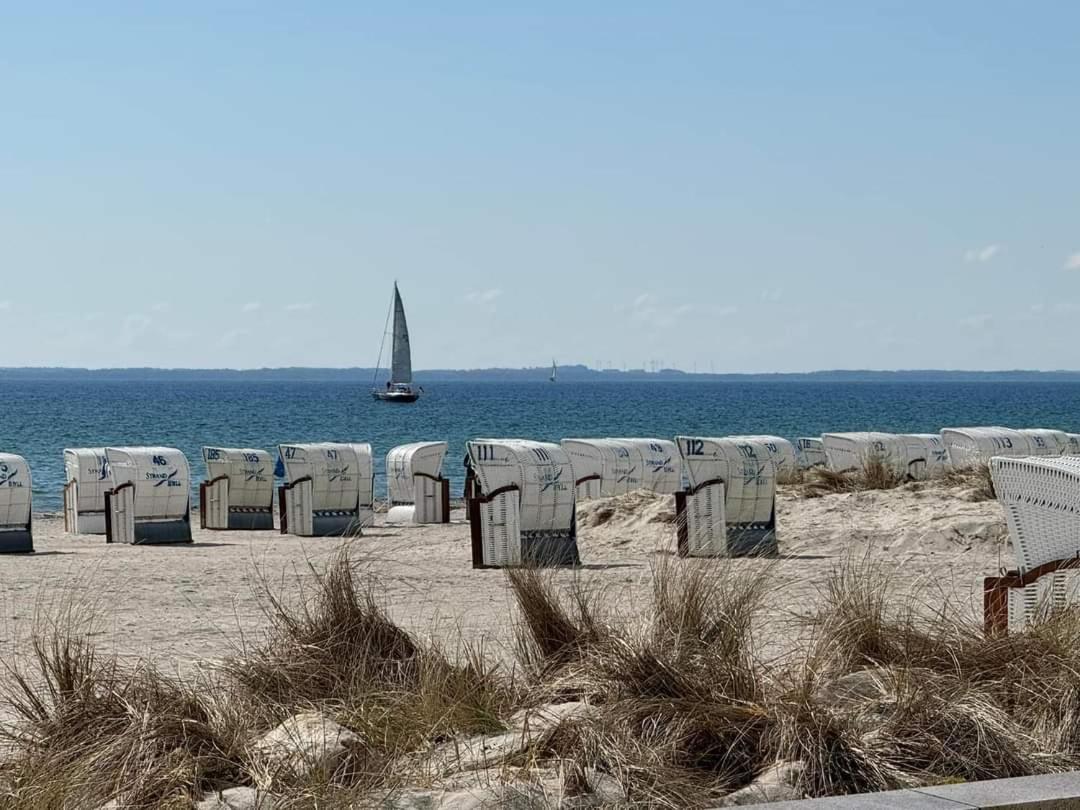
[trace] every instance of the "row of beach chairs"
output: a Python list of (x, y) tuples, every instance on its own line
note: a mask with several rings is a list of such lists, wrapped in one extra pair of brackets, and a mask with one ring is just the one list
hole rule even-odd
[[(355, 534), (374, 521), (374, 479), (371, 445), (360, 443), (281, 444), (277, 449), (280, 469), (269, 452), (255, 448), (203, 447), (207, 478), (199, 485), (201, 527), (214, 530), (274, 530), (275, 472), (285, 481), (277, 490), (281, 532), (302, 536), (330, 536)], [(164, 447), (82, 448), (64, 450), (67, 483), (64, 490), (65, 528), (72, 534), (106, 534), (107, 542), (172, 543), (191, 541), (190, 476), (188, 461), (180, 450)], [(442, 522), (449, 520), (449, 482), (439, 476), (447, 446), (446, 442), (421, 442), (393, 448), (386, 458), (391, 521)]]
[[(568, 439), (559, 444), (517, 439), (476, 439), (466, 443), (466, 509), (471, 528), (473, 566), (578, 565), (576, 501), (642, 490), (676, 497), (679, 555), (713, 558), (777, 553), (775, 502), (777, 481), (788, 471), (821, 464), (812, 454), (820, 450), (833, 470), (853, 469), (870, 457), (886, 460), (916, 480), (951, 466), (989, 465), (1017, 556), (1017, 568), (985, 580), (985, 616), (988, 632), (1003, 632), (1021, 626), (1043, 611), (1073, 602), (1080, 568), (1080, 461), (1077, 436), (1059, 431), (982, 427), (949, 429), (920, 436), (873, 433), (828, 434), (795, 442), (773, 436), (695, 437), (616, 439)], [(355, 535), (374, 521), (373, 469), (370, 445), (355, 443), (282, 444), (278, 448), (279, 470), (266, 450), (207, 447), (202, 450), (208, 478), (200, 485), (200, 522), (205, 529), (268, 530), (274, 528), (275, 472), (285, 481), (276, 491), (281, 531), (302, 536)], [(65, 449), (64, 517), (68, 532), (105, 535), (108, 542), (144, 544), (191, 542), (190, 470), (182, 452), (163, 446)], [(387, 523), (441, 523), (450, 517), (449, 481), (441, 474), (447, 442), (420, 442), (393, 448), (386, 456), (389, 507)], [(0, 552), (33, 551), (30, 468), (21, 456), (0, 453)]]

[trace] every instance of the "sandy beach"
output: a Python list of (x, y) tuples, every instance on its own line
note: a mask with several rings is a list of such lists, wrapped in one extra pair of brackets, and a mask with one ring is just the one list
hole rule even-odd
[[(102, 537), (65, 535), (61, 517), (41, 514), (35, 518), (35, 555), (0, 557), (0, 651), (8, 661), (25, 654), (29, 630), (68, 602), (97, 615), (99, 646), (126, 656), (150, 658), (166, 669), (187, 669), (198, 662), (220, 660), (265, 626), (257, 595), (260, 580), (296, 597), (308, 577), (339, 550), (342, 539), (302, 538), (271, 532), (194, 532), (195, 543), (185, 546), (107, 546)], [(929, 586), (981, 612), (981, 577), (1013, 563), (1001, 509), (996, 501), (971, 503), (963, 490), (937, 483), (914, 483), (889, 491), (873, 491), (805, 499), (786, 486), (778, 497), (779, 560), (717, 560), (678, 564), (771, 568), (775, 587), (770, 595), (763, 643), (782, 652), (794, 632), (785, 620), (812, 607), (831, 571), (850, 558), (868, 559), (895, 573), (900, 591)], [(393, 617), (409, 630), (453, 644), (458, 638), (485, 639), (492, 652), (511, 641), (514, 610), (503, 572), (470, 568), (469, 527), (459, 509), (448, 526), (384, 526), (382, 514), (364, 536), (348, 541), (353, 559), (372, 580)], [(576, 576), (606, 591), (605, 603), (632, 614), (650, 607), (651, 568), (675, 547), (672, 498), (636, 493), (616, 498), (579, 503), (578, 520), (582, 568), (553, 574), (567, 581)]]

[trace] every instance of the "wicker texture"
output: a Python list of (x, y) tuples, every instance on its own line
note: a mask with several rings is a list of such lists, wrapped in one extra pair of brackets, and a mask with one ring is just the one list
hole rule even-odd
[[(1047, 563), (1071, 558), (1080, 554), (1080, 458), (1066, 456), (1062, 457), (992, 457), (990, 467), (998, 499), (1005, 511), (1007, 524), (1021, 575)], [(1045, 575), (1032, 585), (1011, 590), (1009, 596), (1009, 629), (1021, 626), (1043, 611), (1063, 606), (1070, 601), (1070, 583), (1076, 573), (1065, 571)]]

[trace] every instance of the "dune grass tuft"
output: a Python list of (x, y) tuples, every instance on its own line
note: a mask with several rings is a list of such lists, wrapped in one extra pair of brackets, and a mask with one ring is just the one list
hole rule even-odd
[(996, 491), (988, 464), (979, 464), (971, 467), (955, 468), (948, 469), (944, 475), (943, 480), (947, 485), (966, 490), (967, 499), (974, 502), (992, 501), (996, 499)]
[(652, 572), (652, 604), (623, 614), (583, 576), (524, 568), (507, 572), (508, 587), (517, 604), (517, 643), (510, 662), (478, 646), (448, 651), (399, 627), (344, 550), (322, 569), (313, 569), (294, 599), (263, 583), (266, 632), (216, 667), (183, 679), (97, 651), (84, 625), (69, 614), (34, 637), (29, 662), (0, 679), (1, 708), (17, 720), (4, 727), (9, 751), (0, 773), (0, 808), (55, 808), (104, 806), (187, 808), (209, 791), (250, 783), (259, 772), (251, 742), (285, 717), (314, 710), (335, 719), (362, 740), (342, 767), (282, 784), (277, 807), (375, 806), (397, 790), (439, 782), (467, 739), (514, 729), (516, 712), (573, 699), (586, 706), (541, 731), (521, 750), (477, 779), (491, 783), (557, 773), (569, 794), (588, 792), (599, 775), (615, 782), (630, 805), (660, 807), (708, 806), (783, 763), (791, 763), (792, 788), (800, 795), (819, 796), (1058, 771), (1080, 766), (1080, 614), (1066, 611), (1044, 617), (1023, 632), (987, 638), (977, 620), (927, 592), (901, 598), (885, 569), (855, 559), (840, 566), (799, 621), (793, 651), (780, 658), (763, 657), (756, 636), (773, 587), (772, 563), (659, 560)]
[(870, 490), (885, 490), (897, 488), (908, 481), (907, 477), (898, 473), (878, 456), (871, 455), (865, 459), (858, 469), (837, 472), (824, 467), (816, 467), (806, 471), (800, 489), (802, 496), (809, 498), (820, 497), (831, 494), (858, 492)]

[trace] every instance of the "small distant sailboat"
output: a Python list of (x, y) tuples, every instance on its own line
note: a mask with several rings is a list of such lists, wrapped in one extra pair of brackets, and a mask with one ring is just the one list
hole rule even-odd
[(411, 352), (410, 339), (403, 305), (399, 290), (395, 281), (391, 306), (393, 320), (390, 377), (384, 388), (379, 388), (376, 384), (386, 337), (385, 327), (373, 384), (372, 394), (375, 399), (388, 402), (407, 403), (416, 402), (423, 390), (412, 384)]
[(557, 382), (557, 366), (555, 360), (553, 360), (550, 377), (549, 378), (549, 382), (553, 383)]

